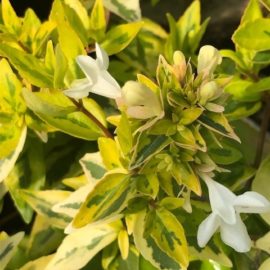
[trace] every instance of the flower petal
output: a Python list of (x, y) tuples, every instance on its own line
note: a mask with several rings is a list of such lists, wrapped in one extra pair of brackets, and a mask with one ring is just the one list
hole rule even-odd
[(104, 50), (100, 47), (98, 43), (95, 44), (96, 50), (96, 58), (97, 56), (96, 60), (101, 70), (102, 69), (107, 70), (109, 65), (109, 58), (105, 50)]
[(106, 70), (100, 72), (96, 82), (93, 86), (91, 90), (93, 93), (106, 97), (116, 99), (121, 97), (121, 89), (117, 82), (116, 81)]
[(155, 115), (151, 109), (146, 107), (147, 106), (132, 106), (127, 109), (127, 114), (133, 118), (138, 119), (147, 119), (155, 116)]
[(229, 190), (229, 189), (217, 182), (213, 180), (209, 177), (205, 175), (204, 179), (207, 185), (209, 192), (209, 197), (212, 210), (216, 213), (226, 222), (230, 224), (232, 224), (236, 222), (236, 215), (233, 203), (236, 197), (236, 195)]
[(250, 192), (245, 192), (244, 194), (240, 195), (235, 199), (234, 204), (236, 211), (240, 213), (262, 213), (270, 211), (270, 203), (265, 197), (260, 194), (256, 192), (248, 191)]
[(79, 99), (89, 96), (88, 95), (91, 90), (91, 85), (88, 80), (89, 79), (82, 79), (78, 80), (75, 80), (72, 84), (70, 88), (62, 92), (66, 95), (72, 98)]
[(89, 82), (93, 84), (96, 83), (100, 70), (98, 63), (92, 57), (83, 55), (79, 55), (76, 59), (76, 60), (78, 64), (89, 81)]
[(247, 252), (250, 250), (251, 246), (251, 241), (244, 223), (242, 221), (239, 214), (237, 214), (236, 217), (236, 223), (234, 224), (228, 224), (224, 222), (222, 222), (220, 228), (221, 238), (225, 244), (229, 245), (230, 246), (235, 250), (238, 252)]
[(211, 213), (199, 226), (197, 236), (198, 245), (201, 247), (204, 247), (208, 242), (212, 236), (216, 231), (220, 225), (220, 218), (215, 213)]
[(150, 117), (157, 116), (161, 115), (162, 111), (162, 107), (159, 98), (153, 91), (143, 84), (135, 81), (130, 81), (126, 82), (122, 89), (123, 94), (126, 106), (129, 107), (136, 107), (141, 106), (146, 107), (143, 109), (149, 111), (149, 117), (144, 117), (143, 119), (149, 118)]

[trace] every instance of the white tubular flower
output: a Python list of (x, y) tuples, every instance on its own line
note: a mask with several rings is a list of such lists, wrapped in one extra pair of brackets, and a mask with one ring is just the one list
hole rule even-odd
[(235, 250), (239, 252), (248, 252), (251, 247), (251, 241), (246, 228), (240, 217), (240, 213), (262, 213), (270, 211), (270, 202), (263, 196), (255, 192), (245, 192), (244, 194), (237, 196), (227, 188), (213, 180), (205, 174), (202, 176), (206, 183), (209, 191), (209, 195), (212, 212), (199, 226), (197, 237), (198, 243), (200, 247), (204, 247), (208, 242), (214, 233), (220, 228), (221, 239), (226, 244), (230, 246)]
[(204, 45), (206, 46), (201, 47), (198, 57), (198, 63), (197, 70), (198, 74), (203, 74), (203, 77), (212, 77), (212, 75), (217, 66), (217, 65), (221, 64), (222, 60), (222, 57), (218, 50), (212, 46), (208, 45)]
[(153, 91), (143, 84), (135, 81), (129, 81), (125, 83), (122, 89), (123, 97), (123, 102), (127, 107), (127, 114), (133, 118), (142, 119), (147, 119), (153, 117), (157, 117), (161, 115), (163, 111), (161, 103), (159, 97)]
[(89, 56), (81, 55), (76, 58), (76, 60), (81, 69), (86, 76), (86, 78), (74, 81), (69, 89), (65, 90), (64, 93), (66, 95), (73, 98), (78, 99), (88, 96), (89, 92), (90, 92), (106, 97), (110, 98), (117, 99), (121, 97), (121, 89), (116, 80), (111, 76), (107, 70), (109, 65), (109, 59), (107, 54), (96, 42), (96, 60)]

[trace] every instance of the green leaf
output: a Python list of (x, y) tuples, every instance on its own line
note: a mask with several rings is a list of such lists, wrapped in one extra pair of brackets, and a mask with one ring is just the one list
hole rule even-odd
[(124, 229), (123, 229), (119, 232), (118, 237), (118, 244), (120, 251), (122, 259), (125, 260), (128, 258), (129, 252), (129, 239), (127, 231)]
[(136, 188), (138, 192), (144, 195), (152, 197), (154, 199), (155, 199), (158, 193), (159, 189), (159, 181), (156, 174), (152, 173), (154, 174), (140, 175), (139, 175), (133, 179), (136, 183)]
[(66, 17), (64, 7), (65, 4), (59, 0), (55, 0), (53, 4), (50, 16), (50, 20), (56, 23), (59, 37), (59, 43), (62, 51), (68, 61), (69, 70), (70, 70), (72, 78), (70, 80), (77, 78), (81, 76), (81, 72), (78, 65), (76, 63), (75, 58), (79, 55), (85, 55), (86, 53), (84, 49), (84, 45), (79, 36), (79, 31), (76, 32), (76, 29), (73, 29)]
[[(27, 128), (24, 126), (21, 130), (20, 132), (19, 139), (18, 139), (16, 147), (14, 148), (9, 156), (5, 157), (0, 159), (0, 183), (6, 178), (14, 166), (16, 162), (18, 157), (22, 150), (24, 146), (25, 141), (27, 132)], [(6, 146), (9, 147), (11, 146)]]
[(86, 8), (85, 8), (80, 0), (65, 0), (62, 4), (63, 6), (65, 15), (70, 25), (80, 38), (85, 47), (86, 46), (88, 45), (88, 39), (89, 21), (88, 14)]
[[(228, 107), (227, 105), (225, 116), (231, 121), (237, 120), (240, 119), (251, 116), (252, 115), (259, 111), (261, 108), (262, 104), (260, 101), (255, 103), (249, 102), (238, 102), (234, 104), (232, 102)], [(231, 109), (230, 106), (230, 105), (233, 105)]]
[(116, 143), (113, 139), (109, 138), (99, 138), (98, 143), (99, 148), (102, 159), (106, 169), (110, 170), (123, 167), (120, 161), (120, 154)]
[(182, 226), (174, 215), (170, 212), (164, 208), (160, 208), (156, 210), (156, 216), (151, 233), (156, 242), (158, 246), (172, 258), (180, 264), (184, 269), (187, 268), (189, 262), (188, 255), (188, 251), (187, 242), (185, 236), (184, 230)]
[(210, 260), (219, 264), (220, 265), (231, 268), (233, 266), (231, 260), (227, 257), (225, 253), (216, 253), (211, 249), (208, 247), (206, 247), (200, 251), (197, 251), (193, 246), (189, 247), (190, 255), (190, 259), (191, 261), (195, 260), (206, 261)]
[(56, 66), (54, 73), (54, 88), (59, 89), (66, 87), (64, 79), (68, 66), (68, 61), (59, 45), (57, 45), (55, 51), (55, 58), (56, 59), (52, 59), (52, 65), (54, 64), (53, 61), (54, 60), (55, 60), (55, 68)]
[[(7, 114), (12, 113), (24, 113), (25, 109), (25, 106), (22, 98), (21, 97), (21, 91), (22, 85), (21, 83), (13, 72), (9, 64), (6, 59), (1, 59), (0, 64), (0, 71), (1, 69), (0, 78), (0, 83), (1, 87), (0, 96), (0, 112), (4, 114), (7, 113)], [(1, 122), (1, 117), (0, 119), (0, 124)]]
[(270, 253), (270, 232), (269, 232), (262, 237), (257, 240), (256, 239), (255, 246), (255, 247), (267, 252), (269, 255)]
[(28, 8), (25, 13), (25, 15), (23, 21), (22, 29), (20, 37), (20, 42), (22, 42), (32, 53), (32, 47), (34, 39), (35, 36), (37, 32), (41, 25), (41, 23), (39, 19), (35, 13), (31, 8)]
[(14, 10), (9, 1), (10, 0), (2, 0), (2, 16), (4, 24), (9, 30), (12, 33), (16, 35), (18, 35), (21, 29), (21, 20), (16, 14)]
[(89, 223), (108, 218), (120, 213), (126, 206), (129, 199), (131, 197), (130, 178), (128, 175), (121, 170), (117, 169), (119, 170), (109, 172), (98, 182), (94, 188), (89, 194), (80, 209), (78, 214), (75, 217), (72, 224), (74, 228), (79, 228)]
[(51, 259), (53, 258), (54, 254), (46, 256), (43, 256), (38, 258), (38, 259), (30, 261), (21, 267), (20, 270), (36, 270), (45, 269)]
[(74, 105), (63, 93), (59, 91), (53, 92), (47, 91), (36, 93), (34, 93), (24, 88), (23, 93), (27, 106), (36, 114), (43, 120), (52, 126), (64, 132), (73, 136), (81, 138), (87, 140), (96, 140), (98, 137), (103, 135), (103, 133), (98, 126), (81, 111), (76, 111), (77, 109)]
[(41, 60), (37, 59), (33, 55), (27, 54), (21, 51), (4, 44), (0, 44), (0, 55), (7, 57), (11, 63), (19, 72), (23, 78), (24, 78), (32, 84), (41, 87), (49, 88), (47, 87), (53, 87), (53, 78), (51, 74), (47, 69)]
[(91, 13), (90, 18), (90, 26), (91, 36), (93, 36), (97, 42), (103, 41), (101, 40), (105, 38), (104, 37), (106, 28), (106, 20), (105, 11), (103, 5), (103, 1), (101, 0), (96, 0)]
[(2, 269), (6, 269), (5, 268), (8, 263), (12, 258), (15, 252), (18, 245), (23, 238), (24, 236), (24, 232), (19, 232), (16, 234), (10, 237), (3, 232), (1, 233), (0, 234), (0, 264)]
[(117, 137), (118, 140), (122, 151), (125, 156), (126, 156), (131, 153), (130, 152), (133, 145), (133, 138), (132, 133), (131, 126), (127, 117), (125, 113), (122, 113), (119, 124), (117, 127), (116, 131)]
[(250, 50), (261, 51), (269, 50), (270, 48), (270, 31), (269, 33), (270, 25), (270, 19), (262, 18), (260, 18), (253, 21), (245, 23), (245, 24), (237, 29), (233, 35), (232, 39), (237, 46)]
[(270, 266), (270, 258), (269, 258), (265, 260), (260, 266), (258, 270), (268, 270)]
[(174, 162), (172, 170), (172, 174), (176, 180), (179, 185), (184, 185), (190, 189), (198, 195), (201, 196), (202, 190), (201, 192), (201, 187), (200, 182), (197, 176), (194, 172), (192, 168), (189, 164), (188, 162)]
[(46, 268), (47, 270), (70, 269), (77, 269), (81, 268), (87, 264), (96, 254), (107, 246), (115, 240), (117, 236), (119, 229), (114, 225), (101, 224), (95, 227), (90, 225), (80, 229), (67, 236), (59, 247), (54, 257), (49, 263)]
[(70, 192), (67, 191), (57, 190), (31, 191), (29, 190), (20, 190), (21, 195), (24, 200), (39, 214), (44, 217), (51, 222), (51, 225), (60, 228), (65, 228), (71, 220), (71, 218), (65, 215), (53, 212), (51, 208), (56, 204), (62, 201), (70, 195)]
[(191, 107), (186, 109), (185, 109), (181, 111), (180, 116), (180, 121), (179, 123), (183, 125), (188, 125), (195, 121), (203, 112), (203, 109), (201, 108), (195, 107)]
[(103, 162), (100, 152), (95, 152), (97, 153), (89, 153), (83, 156), (84, 157), (80, 159), (80, 163), (87, 178), (89, 182), (95, 184), (97, 180), (101, 179), (107, 171)]
[[(77, 15), (81, 22), (85, 30), (89, 29), (89, 21), (87, 11), (81, 1), (77, 0), (64, 0), (65, 4), (71, 8), (74, 12), (73, 16)], [(74, 24), (77, 22), (72, 23), (72, 21), (69, 14), (66, 11), (66, 16), (67, 16), (72, 27), (75, 29)], [(75, 18), (74, 19), (75, 21)]]
[(237, 149), (223, 142), (222, 143), (222, 147), (216, 147), (216, 145), (209, 145), (209, 152), (208, 152), (210, 156), (213, 160), (215, 162), (218, 164), (225, 165), (231, 164), (240, 160), (243, 156), (241, 152)]
[(232, 50), (226, 49), (222, 50), (220, 50), (221, 55), (224, 57), (231, 59), (236, 65), (245, 70), (245, 65), (244, 61), (243, 61), (241, 56), (236, 52)]
[(168, 197), (163, 198), (160, 202), (160, 206), (162, 206), (168, 210), (174, 210), (178, 208), (181, 208), (184, 204), (185, 200), (182, 198)]
[(139, 150), (134, 156), (131, 164), (130, 169), (133, 169), (138, 167), (149, 160), (154, 155), (159, 152), (168, 145), (171, 141), (168, 137), (164, 135), (159, 135), (161, 136), (150, 136), (147, 138), (145, 138), (143, 146)]
[(109, 30), (106, 34), (105, 41), (101, 42), (101, 47), (110, 55), (118, 53), (128, 46), (129, 44), (135, 37), (142, 27), (143, 26), (143, 22), (136, 22), (132, 23), (124, 24), (116, 26)]
[(236, 78), (227, 85), (224, 89), (224, 91), (231, 94), (235, 100), (242, 101), (250, 102), (257, 101), (259, 100), (261, 96), (253, 87), (254, 85), (256, 88), (256, 84), (262, 85), (264, 83), (260, 83), (260, 81), (257, 83), (253, 83), (249, 81), (240, 79), (241, 78)]
[[(135, 221), (133, 234), (134, 240), (136, 247), (140, 252), (142, 256), (154, 266), (158, 269), (165, 270), (177, 270), (181, 269), (180, 264), (168, 255), (167, 250), (164, 252), (156, 242), (149, 234), (147, 238), (144, 238), (146, 221), (145, 219), (146, 215), (146, 211), (142, 211), (135, 215)], [(173, 228), (179, 224), (178, 220), (177, 223), (173, 225)], [(162, 231), (159, 231), (159, 235), (161, 236)], [(181, 254), (177, 255), (181, 257)]]
[(246, 88), (246, 91), (247, 93), (250, 92), (254, 94), (252, 95), (257, 94), (257, 95), (261, 92), (266, 91), (270, 89), (270, 77), (267, 77), (263, 78), (257, 82), (250, 85)]
[[(268, 187), (269, 185), (270, 165), (270, 156), (268, 155), (262, 162), (260, 165), (259, 169), (258, 169), (254, 179), (252, 183), (252, 190), (257, 192), (264, 196), (269, 200), (270, 200), (270, 191)], [(269, 224), (270, 224), (270, 215), (268, 212), (267, 214), (263, 214), (261, 215), (264, 220)]]
[(69, 197), (64, 200), (53, 206), (52, 210), (57, 213), (63, 214), (65, 215), (73, 218), (78, 212), (82, 204), (85, 200), (88, 194), (92, 191), (94, 187), (93, 183), (89, 183), (81, 187), (72, 193)]
[(207, 128), (216, 132), (224, 136), (229, 137), (239, 142), (241, 142), (240, 141), (238, 137), (234, 132), (230, 125), (229, 125), (228, 121), (224, 115), (222, 114), (210, 113), (208, 112), (207, 114), (201, 115), (200, 119), (199, 117), (199, 122)]
[(139, 0), (104, 0), (104, 3), (105, 7), (114, 13), (118, 15), (124, 19), (128, 21), (136, 21), (141, 19), (141, 12), (140, 7)]
[(241, 25), (248, 22), (253, 21), (257, 19), (262, 18), (262, 12), (260, 6), (260, 4), (258, 0), (250, 0), (248, 3), (248, 4), (241, 19)]
[(27, 254), (29, 259), (33, 259), (42, 256), (50, 254), (56, 250), (57, 248), (61, 243), (64, 237), (64, 235), (63, 231), (52, 226), (51, 222), (50, 224), (50, 219), (46, 219), (46, 218), (39, 215), (36, 215), (35, 221), (34, 222), (32, 226), (31, 233), (29, 236), (29, 239), (27, 247)]
[(33, 211), (29, 205), (24, 201), (19, 190), (22, 188), (22, 178), (24, 171), (24, 165), (21, 161), (20, 163), (16, 165), (5, 180), (4, 182), (15, 205), (18, 211), (26, 223), (29, 224), (32, 218), (33, 212)]
[(50, 21), (46, 21), (40, 26), (35, 35), (33, 40), (32, 51), (34, 55), (41, 55), (45, 49), (47, 42), (56, 27), (56, 25), (55, 23)]
[(199, 27), (201, 19), (200, 5), (200, 1), (196, 0), (192, 2), (192, 3), (186, 10), (184, 14), (181, 16), (177, 22), (177, 26), (179, 33), (179, 44), (181, 49), (185, 49), (184, 44), (191, 32), (197, 30), (195, 29)]

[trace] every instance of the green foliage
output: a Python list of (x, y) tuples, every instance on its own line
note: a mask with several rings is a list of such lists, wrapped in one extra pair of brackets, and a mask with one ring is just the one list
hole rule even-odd
[[(199, 0), (194, 0), (178, 19), (167, 13), (168, 24), (165, 31), (158, 23), (146, 18), (141, 19), (139, 0), (54, 0), (48, 19), (41, 22), (33, 10), (27, 9), (23, 17), (19, 17), (8, 0), (2, 0), (0, 7), (0, 226), (7, 223), (11, 232), (0, 232), (0, 268), (29, 270), (90, 269), (119, 270), (242, 269), (255, 266), (261, 270), (269, 269), (269, 201), (270, 145), (268, 135), (264, 138), (269, 120), (269, 101), (270, 78), (266, 72), (270, 64), (269, 1), (249, 0), (239, 25), (232, 37), (236, 50), (225, 49), (220, 51), (209, 45), (198, 48), (210, 19), (201, 22), (201, 5)], [(226, 246), (226, 227), (240, 226), (238, 235), (246, 231), (242, 223), (226, 223), (226, 212), (231, 210), (240, 219), (239, 213), (253, 212), (260, 213), (259, 217), (243, 215), (247, 231), (257, 239), (247, 245), (250, 252), (241, 254)], [(200, 244), (198, 231), (205, 222), (209, 222), (204, 235), (208, 235), (213, 227), (220, 227), (220, 237), (216, 234), (207, 246)], [(261, 110), (265, 110), (260, 131), (248, 118)], [(13, 228), (13, 216), (19, 217), (28, 225), (24, 228), (20, 224)], [(68, 96), (66, 89), (76, 91), (77, 99)], [(16, 212), (8, 214), (11, 199)], [(120, 17), (111, 21), (111, 12)], [(213, 196), (210, 183), (216, 188)], [(96, 95), (111, 97), (110, 101)], [(211, 217), (219, 222), (211, 224)], [(234, 196), (230, 190), (242, 195)], [(224, 204), (222, 195), (228, 198)], [(154, 6), (159, 1), (151, 1)], [(251, 188), (255, 192), (246, 192)]]

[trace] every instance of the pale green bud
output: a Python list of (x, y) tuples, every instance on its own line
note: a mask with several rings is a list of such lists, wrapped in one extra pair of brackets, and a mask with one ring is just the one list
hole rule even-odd
[(216, 82), (212, 81), (209, 82), (201, 86), (201, 88), (199, 90), (199, 102), (201, 105), (205, 105), (208, 101), (214, 98), (219, 91), (219, 87)]
[(205, 46), (204, 46), (200, 49), (198, 57), (198, 65), (197, 70), (198, 74), (203, 74), (203, 77), (212, 77), (212, 75), (217, 66), (217, 65), (221, 64), (222, 60), (222, 57), (218, 50), (212, 46), (208, 45), (207, 45)]

